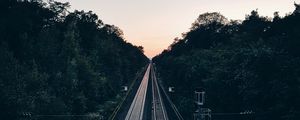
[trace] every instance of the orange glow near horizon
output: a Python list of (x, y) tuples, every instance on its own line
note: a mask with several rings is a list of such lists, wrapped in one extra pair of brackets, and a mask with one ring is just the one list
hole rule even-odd
[(88, 11), (90, 10), (97, 14), (102, 21), (107, 24), (112, 24), (117, 26), (124, 31), (125, 40), (135, 45), (144, 47), (145, 55), (150, 58), (151, 58), (160, 53), (170, 45), (175, 37), (181, 37), (181, 33), (187, 32), (198, 15), (207, 12), (219, 12), (229, 19), (244, 19), (245, 15), (250, 13), (253, 10), (258, 9), (259, 15), (272, 17), (275, 11), (279, 11), (281, 17), (294, 10), (293, 1), (300, 3), (300, 0), (228, 0), (125, 0), (60, 0), (56, 0), (62, 2), (69, 2), (71, 5), (71, 10), (75, 9)]

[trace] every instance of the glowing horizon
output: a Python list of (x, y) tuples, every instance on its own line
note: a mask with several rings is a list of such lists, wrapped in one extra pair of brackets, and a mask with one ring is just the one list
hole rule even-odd
[(250, 13), (253, 10), (258, 9), (259, 15), (273, 17), (274, 11), (279, 11), (281, 17), (294, 10), (293, 2), (295, 1), (300, 4), (300, 0), (254, 0), (250, 1), (242, 0), (211, 0), (207, 1), (201, 0), (139, 0), (127, 0), (129, 1), (118, 0), (56, 0), (62, 2), (69, 2), (71, 6), (71, 10), (78, 9), (76, 10), (94, 11), (104, 23), (118, 26), (124, 33), (124, 37), (126, 41), (138, 46), (143, 46), (145, 53), (144, 53), (147, 57), (151, 58), (160, 53), (170, 45), (176, 37), (181, 37), (181, 33), (187, 32), (198, 15), (208, 12), (219, 12), (229, 19), (244, 19), (245, 15)]

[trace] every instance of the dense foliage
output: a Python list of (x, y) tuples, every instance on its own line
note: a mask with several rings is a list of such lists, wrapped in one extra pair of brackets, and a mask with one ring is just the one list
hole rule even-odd
[[(85, 115), (89, 114), (98, 117), (102, 116), (107, 117), (115, 106), (111, 105), (116, 102), (116, 97), (120, 92), (121, 85), (128, 84), (132, 81), (138, 71), (148, 63), (148, 58), (144, 56), (142, 47), (138, 47), (124, 41), (121, 30), (114, 26), (105, 24), (92, 12), (77, 11), (71, 12), (68, 11), (69, 4), (56, 2), (51, 0), (46, 3), (41, 0), (1, 0), (0, 7), (0, 92), (0, 120), (6, 120), (20, 119), (26, 113), (28, 118), (31, 113), (31, 119), (61, 119), (65, 120), (72, 119), (85, 119), (66, 115)], [(58, 116), (49, 116), (43, 117), (43, 115), (65, 115), (68, 117)]]
[[(229, 114), (242, 112), (247, 110), (255, 113), (246, 117), (242, 117), (243, 120), (247, 119), (264, 120), (300, 120), (300, 106), (300, 22), (300, 5), (295, 4), (297, 10), (281, 18), (276, 11), (274, 14), (274, 18), (260, 17), (257, 11), (252, 11), (250, 15), (247, 15), (245, 21), (229, 21), (219, 13), (207, 13), (200, 15), (198, 19), (193, 23), (189, 32), (183, 34), (183, 38), (176, 38), (174, 43), (166, 50), (154, 58), (154, 61), (157, 65), (162, 80), (165, 84), (165, 87), (171, 86), (175, 86), (174, 101), (185, 118), (191, 120), (195, 109), (194, 103), (194, 90), (202, 86), (206, 91), (206, 101), (205, 106), (211, 109), (213, 113), (220, 113), (229, 119), (239, 119), (236, 114)], [(213, 115), (212, 117), (218, 118)]]

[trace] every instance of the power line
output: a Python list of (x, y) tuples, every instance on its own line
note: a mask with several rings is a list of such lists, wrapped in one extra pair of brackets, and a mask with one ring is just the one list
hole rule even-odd
[(36, 117), (102, 117), (104, 116), (98, 115), (70, 115), (64, 114), (66, 115), (33, 115)]
[(167, 99), (168, 102), (175, 113), (177, 118), (180, 120), (184, 120), (182, 116), (175, 105), (171, 100), (170, 98), (164, 89), (163, 90), (162, 83), (160, 83), (159, 86), (162, 90)]
[(221, 115), (219, 116), (224, 115), (248, 115), (255, 114), (255, 112), (249, 111), (245, 111), (243, 112), (229, 113), (211, 113), (211, 115), (217, 115), (215, 116)]

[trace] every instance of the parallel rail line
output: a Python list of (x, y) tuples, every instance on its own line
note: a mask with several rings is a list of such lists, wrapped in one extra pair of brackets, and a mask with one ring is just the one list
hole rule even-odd
[[(172, 101), (165, 90), (166, 89), (163, 89), (162, 85), (163, 86), (161, 82), (160, 84), (157, 85), (162, 89), (163, 93), (166, 97), (167, 100), (175, 114), (178, 120), (184, 120), (184, 119), (178, 110), (176, 106)], [(155, 68), (155, 66), (152, 67)]]
[(143, 67), (141, 71), (139, 71), (135, 77), (133, 82), (130, 84), (129, 89), (125, 96), (124, 98), (123, 96), (123, 98), (116, 108), (116, 110), (115, 108), (113, 112), (108, 119), (110, 120), (114, 120), (116, 119), (116, 115), (117, 115), (120, 109), (123, 105), (125, 101), (128, 97), (133, 88), (134, 84), (138, 81), (137, 80), (142, 73), (147, 70), (146, 67), (147, 69), (147, 65)]
[(151, 64), (149, 64), (149, 65), (141, 83), (141, 85), (140, 85), (136, 94), (133, 101), (127, 114), (125, 120), (142, 120), (143, 118), (144, 109), (146, 96), (148, 84), (150, 70), (151, 68)]
[(152, 78), (151, 76), (152, 80), (152, 86), (153, 102), (153, 112), (152, 110), (153, 114), (152, 114), (153, 116), (153, 120), (168, 120), (168, 116), (163, 102), (162, 97), (160, 93), (159, 87), (157, 81), (155, 73), (153, 66), (152, 67), (151, 72)]

